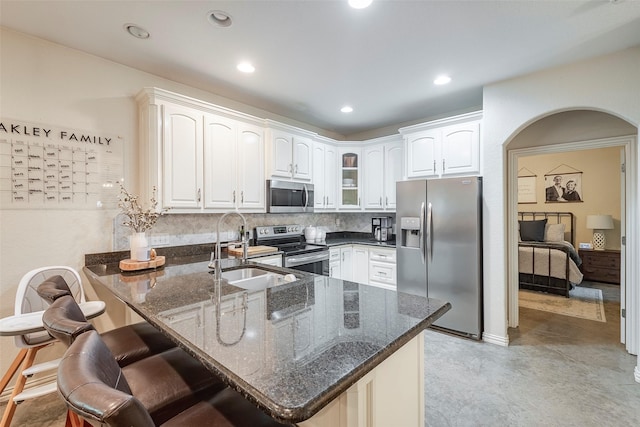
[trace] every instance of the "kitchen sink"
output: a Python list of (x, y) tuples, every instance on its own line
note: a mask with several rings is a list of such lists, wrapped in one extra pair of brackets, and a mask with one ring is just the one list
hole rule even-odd
[(275, 274), (268, 271), (256, 268), (243, 268), (226, 271), (222, 271), (222, 278), (227, 280), (229, 283), (236, 281), (243, 280), (255, 277), (259, 277), (268, 274)]
[(285, 280), (285, 275), (280, 274), (256, 268), (241, 268), (222, 272), (222, 278), (228, 282), (231, 285), (248, 290), (261, 290), (276, 286), (288, 282), (288, 280)]

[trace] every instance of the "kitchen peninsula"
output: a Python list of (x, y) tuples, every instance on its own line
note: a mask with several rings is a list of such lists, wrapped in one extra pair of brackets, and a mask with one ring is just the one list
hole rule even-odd
[(250, 290), (224, 283), (216, 287), (206, 258), (193, 256), (182, 259), (169, 259), (164, 269), (148, 270), (136, 274), (120, 272), (116, 263), (87, 265), (83, 269), (96, 291), (109, 291), (194, 356), (231, 386), (274, 418), (301, 426), (401, 425), (413, 426), (424, 425), (424, 343), (422, 331), (450, 308), (450, 303), (407, 295), (380, 288), (287, 269), (228, 259), (223, 263), (223, 271), (252, 266), (281, 274), (294, 274), (297, 280), (272, 287)]

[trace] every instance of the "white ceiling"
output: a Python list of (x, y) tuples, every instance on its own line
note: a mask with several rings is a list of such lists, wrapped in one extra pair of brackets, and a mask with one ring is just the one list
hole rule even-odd
[[(0, 25), (52, 41), (331, 131), (347, 137), (369, 130), (481, 107), (483, 85), (557, 65), (640, 45), (640, 0), (527, 0), (489, 1), (375, 0), (367, 10), (350, 9), (345, 0), (167, 1), (71, 1), (67, 0), (29, 1), (0, 0)], [(233, 25), (228, 28), (216, 28), (206, 19), (211, 10), (223, 10), (233, 18)], [(152, 36), (146, 40), (134, 39), (123, 30), (124, 23), (134, 23), (148, 30)], [(250, 75), (241, 74), (234, 68), (239, 60), (251, 60), (257, 71)], [(453, 80), (448, 86), (434, 86), (433, 79), (440, 73), (449, 74)], [(346, 115), (339, 111), (344, 104), (353, 105), (354, 112)]]

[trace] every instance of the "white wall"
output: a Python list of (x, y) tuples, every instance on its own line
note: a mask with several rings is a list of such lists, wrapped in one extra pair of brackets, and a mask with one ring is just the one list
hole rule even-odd
[[(506, 221), (506, 164), (505, 147), (513, 135), (540, 117), (559, 111), (583, 108), (607, 111), (637, 125), (640, 121), (640, 47), (597, 59), (550, 70), (491, 85), (485, 89), (482, 164), (484, 175), (484, 206), (485, 336), (488, 341), (507, 344)], [(317, 130), (220, 97), (101, 59), (4, 29), (0, 29), (0, 116), (19, 120), (117, 134), (125, 139), (125, 178), (134, 185), (129, 188), (136, 192), (137, 136), (136, 108), (133, 96), (144, 86), (156, 86), (258, 116)], [(12, 314), (16, 285), (24, 272), (43, 265), (64, 264), (80, 269), (83, 264), (83, 254), (112, 250), (112, 219), (115, 213), (102, 211), (0, 210), (0, 318)], [(0, 370), (5, 371), (15, 353), (10, 338), (0, 338)]]
[[(133, 97), (145, 86), (156, 86), (264, 118), (268, 118), (315, 131), (315, 128), (208, 93), (90, 55), (0, 27), (0, 117), (34, 123), (120, 135), (125, 140), (125, 179), (131, 191), (137, 192), (138, 139), (137, 134), (137, 108)], [(112, 251), (113, 245), (113, 220), (117, 211), (85, 210), (13, 210), (0, 208), (0, 317), (12, 315), (17, 284), (24, 273), (34, 268), (49, 265), (67, 265), (80, 270), (84, 264), (84, 254)], [(12, 338), (2, 337), (0, 341), (0, 371), (5, 372), (17, 352)], [(97, 328), (110, 328), (113, 324), (108, 315), (97, 318)], [(60, 353), (61, 348), (54, 348), (38, 356), (38, 360), (52, 357), (52, 353)], [(96, 296), (88, 289), (88, 297)], [(122, 317), (121, 312), (110, 317)]]
[[(486, 86), (484, 91), (483, 108), (484, 126), (482, 156), (483, 165), (485, 209), (484, 213), (485, 259), (485, 307), (490, 307), (485, 313), (485, 334), (488, 341), (507, 344), (507, 233), (506, 148), (511, 139), (531, 123), (545, 116), (558, 112), (579, 109), (591, 109), (607, 112), (632, 123), (636, 128), (640, 122), (640, 79), (637, 74), (640, 69), (640, 47), (589, 60), (552, 69)], [(633, 235), (628, 235), (628, 240), (633, 241), (640, 237), (636, 228)], [(637, 199), (638, 180), (634, 176), (634, 190)], [(632, 223), (639, 223), (638, 217), (630, 219)]]

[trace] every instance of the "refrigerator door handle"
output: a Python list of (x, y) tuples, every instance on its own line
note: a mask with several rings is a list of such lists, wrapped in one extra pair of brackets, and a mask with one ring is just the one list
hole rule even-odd
[(425, 216), (425, 204), (426, 203), (422, 202), (420, 212), (420, 217), (419, 240), (419, 246), (421, 254), (421, 257), (423, 264), (426, 262), (426, 257), (424, 243)]
[(426, 220), (427, 246), (426, 250), (427, 254), (427, 258), (428, 257), (430, 261), (432, 258), (432, 232), (431, 234), (432, 229), (431, 225), (432, 219), (432, 204), (430, 203), (428, 204)]

